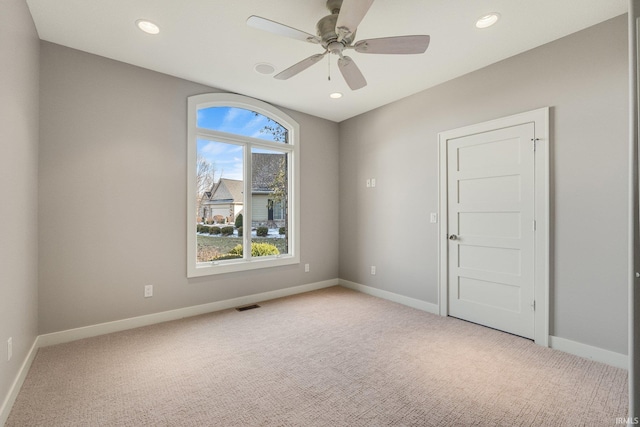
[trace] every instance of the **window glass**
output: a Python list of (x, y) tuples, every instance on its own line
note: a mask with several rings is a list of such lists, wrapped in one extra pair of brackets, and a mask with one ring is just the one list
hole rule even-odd
[(197, 117), (197, 127), (205, 129), (211, 129), (223, 132), (257, 138), (275, 142), (288, 143), (288, 132), (282, 125), (270, 118), (256, 112), (250, 110), (234, 107), (211, 107), (198, 110)]
[(198, 216), (197, 235), (197, 262), (203, 262), (222, 261), (232, 259), (243, 258), (243, 238), (242, 215), (244, 204), (244, 169), (243, 165), (244, 149), (242, 145), (226, 143), (203, 139), (197, 139), (197, 168), (196, 175), (198, 192), (196, 198)]
[(252, 245), (259, 244), (260, 251), (256, 251), (258, 256), (288, 254), (288, 213), (287, 209), (289, 185), (288, 180), (288, 155), (284, 152), (254, 148), (251, 153), (252, 171), (251, 189), (252, 199)]

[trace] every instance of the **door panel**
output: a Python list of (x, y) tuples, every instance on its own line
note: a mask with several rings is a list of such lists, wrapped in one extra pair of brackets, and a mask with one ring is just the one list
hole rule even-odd
[(521, 216), (519, 212), (458, 212), (458, 227), (460, 235), (483, 237), (512, 238), (520, 238), (520, 232)]
[(515, 312), (520, 311), (520, 305), (521, 297), (520, 288), (516, 286), (506, 286), (489, 281), (485, 281), (462, 277), (459, 277), (458, 289), (459, 299), (477, 304), (481, 304), (503, 310)]
[(448, 173), (448, 216), (449, 235), (455, 235), (455, 240), (449, 240), (449, 311), (450, 315), (529, 338), (534, 337), (534, 314), (532, 305), (534, 298), (534, 155), (531, 141), (534, 137), (534, 123), (519, 125), (449, 140), (447, 145)]
[(507, 274), (518, 275), (521, 273), (521, 251), (508, 248), (490, 247), (466, 245), (458, 245), (459, 255), (458, 253), (459, 266), (461, 269), (485, 271)]
[(504, 175), (503, 176), (485, 177), (459, 178), (458, 185), (458, 197), (459, 203), (471, 204), (500, 203), (518, 203), (520, 199), (521, 184), (519, 175)]

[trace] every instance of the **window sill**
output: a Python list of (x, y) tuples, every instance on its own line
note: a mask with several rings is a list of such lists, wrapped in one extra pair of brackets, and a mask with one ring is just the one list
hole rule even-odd
[(245, 271), (265, 268), (276, 267), (295, 264), (299, 264), (299, 257), (292, 255), (281, 255), (276, 257), (253, 258), (250, 260), (241, 259), (235, 260), (228, 260), (216, 262), (206, 262), (196, 263), (194, 267), (189, 266), (187, 277), (190, 278), (201, 277), (211, 275), (221, 274)]

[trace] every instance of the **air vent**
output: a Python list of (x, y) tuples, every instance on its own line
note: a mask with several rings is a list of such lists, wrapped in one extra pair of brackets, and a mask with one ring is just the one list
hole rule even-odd
[(259, 305), (255, 304), (252, 305), (245, 306), (243, 307), (239, 307), (235, 309), (240, 312), (253, 309), (261, 307)]

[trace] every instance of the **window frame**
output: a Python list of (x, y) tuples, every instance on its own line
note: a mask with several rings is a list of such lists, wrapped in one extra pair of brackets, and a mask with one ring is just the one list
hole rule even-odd
[[(299, 133), (299, 124), (287, 114), (265, 102), (241, 95), (226, 93), (210, 93), (188, 97), (187, 130), (187, 267), (187, 278), (282, 266), (300, 263), (300, 212)], [(245, 196), (244, 212), (251, 212), (251, 149), (256, 148), (278, 150), (288, 154), (288, 229), (288, 253), (283, 255), (250, 258), (246, 250), (244, 259), (206, 262), (197, 262), (197, 249), (196, 218), (198, 213), (195, 201), (196, 190), (196, 169), (197, 141), (200, 137), (226, 143), (239, 144), (244, 146), (244, 159), (243, 176)], [(209, 129), (197, 128), (198, 110), (211, 107), (234, 107), (256, 112), (275, 121), (288, 131), (287, 143), (273, 141)], [(243, 233), (243, 248), (251, 247), (251, 233)], [(243, 215), (245, 225), (250, 220), (249, 216)]]

